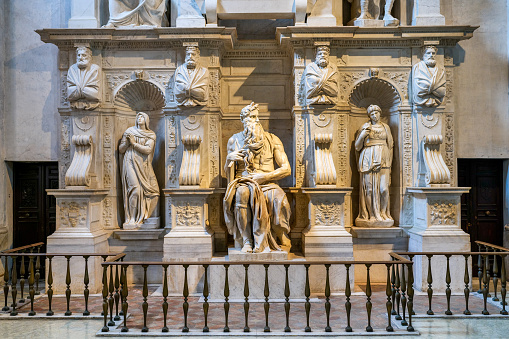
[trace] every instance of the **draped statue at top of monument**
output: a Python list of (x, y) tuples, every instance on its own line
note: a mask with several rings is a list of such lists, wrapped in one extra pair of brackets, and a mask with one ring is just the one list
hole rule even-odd
[(92, 52), (89, 47), (81, 46), (76, 49), (77, 58), (77, 62), (69, 68), (67, 76), (67, 94), (71, 107), (78, 109), (92, 110), (98, 107), (100, 103), (99, 85), (100, 77), (100, 66), (91, 63), (92, 59)]
[(316, 57), (314, 62), (307, 65), (304, 72), (303, 77), (306, 101), (306, 105), (316, 105), (325, 104), (329, 105), (334, 104), (338, 93), (337, 67), (329, 62), (330, 50), (328, 46), (319, 46), (316, 50)]
[(438, 49), (434, 46), (424, 46), (423, 60), (413, 66), (412, 73), (412, 84), (413, 104), (422, 107), (436, 107), (441, 104), (446, 94), (446, 84), (445, 71), (443, 67), (437, 65), (435, 58)]
[(149, 118), (146, 113), (140, 112), (136, 115), (135, 126), (130, 127), (124, 132), (119, 146), (121, 174), (125, 215), (124, 229), (132, 229), (140, 227), (147, 219), (158, 215), (159, 188), (153, 168), (152, 163), (156, 138), (156, 134), (149, 128)]
[(367, 110), (370, 121), (366, 122), (357, 132), (355, 142), (355, 148), (357, 152), (358, 160), (358, 170), (360, 174), (360, 191), (359, 214), (355, 221), (356, 227), (386, 227), (394, 225), (394, 221), (390, 214), (390, 200), (389, 196), (390, 176), (393, 154), (393, 139), (390, 129), (388, 125), (380, 121), (381, 109), (378, 105), (370, 105)]
[(240, 116), (244, 127), (243, 131), (233, 135), (228, 141), (225, 171), (229, 182), (223, 203), (225, 221), (229, 232), (235, 238), (235, 247), (246, 253), (252, 252), (257, 253), (280, 249), (277, 240), (283, 246), (289, 249), (291, 245), (288, 235), (290, 230), (289, 221), (291, 212), (289, 203), (283, 190), (277, 185), (276, 181), (291, 175), (291, 167), (280, 139), (273, 134), (265, 132), (258, 119), (258, 105), (252, 103), (242, 109)]
[(102, 28), (111, 28), (125, 26), (129, 26), (133, 27), (138, 26), (147, 26), (156, 27), (167, 26), (167, 20), (165, 16), (166, 4), (167, 0), (109, 0), (109, 12), (110, 16), (107, 24)]
[(200, 51), (198, 47), (194, 46), (190, 46), (186, 48), (185, 63), (178, 67), (175, 74), (175, 87), (174, 91), (176, 100), (178, 105), (187, 107), (196, 106), (203, 106), (207, 104), (208, 98), (209, 72), (206, 67), (201, 67), (198, 62), (200, 55)]
[(379, 19), (381, 11), (381, 0), (348, 0), (348, 2), (352, 3), (352, 11), (354, 19), (347, 24), (350, 25), (364, 27), (391, 26), (395, 26), (399, 25), (399, 20), (391, 15), (391, 13), (395, 0), (385, 0), (383, 21)]

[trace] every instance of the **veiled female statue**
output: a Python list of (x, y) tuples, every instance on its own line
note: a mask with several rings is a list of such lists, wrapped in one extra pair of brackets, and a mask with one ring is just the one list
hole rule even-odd
[(360, 174), (360, 193), (359, 214), (355, 221), (355, 225), (359, 227), (386, 227), (391, 226), (395, 223), (390, 214), (390, 200), (389, 196), (390, 176), (393, 154), (393, 140), (391, 132), (388, 125), (380, 121), (381, 109), (378, 105), (370, 105), (367, 110), (370, 121), (366, 122), (358, 131), (356, 135), (355, 146), (358, 157), (358, 170)]
[(129, 127), (123, 134), (119, 147), (119, 151), (122, 156), (120, 160), (124, 207), (125, 211), (125, 219), (124, 228), (130, 229), (139, 227), (144, 221), (155, 213), (157, 214), (157, 209), (159, 194), (159, 189), (155, 174), (152, 166), (152, 162), (156, 138), (155, 133), (149, 129), (149, 118), (146, 113), (140, 112), (136, 115), (135, 126)]

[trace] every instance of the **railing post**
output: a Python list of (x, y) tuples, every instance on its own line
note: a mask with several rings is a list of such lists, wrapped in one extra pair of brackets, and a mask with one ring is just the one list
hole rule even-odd
[(245, 324), (244, 328), (244, 332), (250, 332), (250, 329), (248, 325), (249, 304), (248, 298), (249, 296), (249, 289), (248, 276), (248, 272), (249, 264), (244, 264), (245, 271), (244, 292), (245, 301), (243, 307), (244, 305)]
[(34, 287), (35, 279), (34, 260), (35, 260), (34, 256), (29, 256), (29, 289), (30, 305), (31, 309), (29, 313), (28, 314), (29, 316), (33, 316), (37, 314), (36, 313), (33, 308), (35, 295), (35, 291)]
[(208, 266), (210, 266), (206, 264), (202, 266), (205, 268), (204, 277), (204, 286), (203, 291), (204, 301), (203, 305), (204, 319), (204, 323), (203, 332), (209, 332), (208, 321), (208, 313), (209, 307), (208, 298), (209, 294), (208, 279)]
[[(391, 314), (393, 315), (397, 315), (396, 308), (396, 281), (395, 266), (397, 265), (392, 265), (391, 270), (391, 289), (392, 303), (392, 307)], [(394, 263), (395, 260), (392, 256), (391, 259)]]
[(402, 312), (402, 316), (401, 325), (403, 326), (407, 326), (408, 324), (406, 320), (406, 311), (407, 305), (406, 290), (406, 286), (405, 266), (404, 263), (401, 267), (401, 296)]
[(53, 281), (52, 266), (52, 262), (53, 256), (47, 256), (48, 260), (48, 274), (47, 278), (48, 288), (47, 292), (48, 298), (48, 312), (45, 314), (48, 316), (52, 316), (55, 314), (54, 313), (52, 309), (52, 301), (53, 291), (52, 287)]
[(393, 310), (393, 304), (391, 300), (394, 291), (393, 287), (391, 290), (391, 267), (395, 264), (386, 264), (387, 270), (387, 277), (386, 292), (387, 300), (386, 304), (388, 320), (388, 326), (386, 327), (386, 331), (389, 332), (393, 332), (393, 329), (391, 321), (391, 317), (392, 313), (391, 310)]
[(84, 316), (89, 316), (90, 314), (89, 309), (88, 311), (89, 292), (90, 292), (88, 288), (89, 281), (89, 277), (88, 262), (89, 257), (90, 256), (86, 255), (82, 257), (85, 259), (84, 284), (85, 285), (84, 292), (85, 310), (83, 313)]
[(143, 327), (141, 331), (144, 332), (148, 332), (147, 322), (148, 304), (147, 300), (148, 294), (148, 290), (147, 271), (148, 265), (144, 264), (143, 266), (142, 264), (143, 270), (143, 288), (142, 292), (143, 300), (142, 306), (143, 314)]
[(3, 309), (2, 307), (2, 311), (6, 312), (10, 310), (10, 308), (8, 305), (9, 282), (9, 271), (8, 260), (8, 256), (4, 256), (5, 260), (4, 271), (4, 284), (3, 288), (4, 294), (5, 303)]
[[(347, 316), (347, 325), (345, 329), (346, 332), (352, 332), (351, 321), (351, 304), (350, 299), (351, 295), (350, 276), (349, 271), (351, 264), (345, 264), (346, 271), (346, 275), (345, 298), (346, 296), (345, 308)], [(327, 321), (327, 325), (326, 332), (332, 332), (331, 328), (329, 325), (329, 321), (330, 305), (329, 300), (330, 294), (329, 273), (329, 269), (330, 265), (326, 265), (327, 269), (327, 278), (326, 282), (327, 286), (326, 293), (326, 298), (328, 305)]]
[(66, 279), (66, 292), (65, 290), (66, 299), (67, 309), (64, 316), (69, 316), (73, 314), (70, 310), (70, 301), (71, 291), (70, 287), (71, 283), (70, 262), (70, 260), (72, 256), (64, 256), (67, 260)]
[(269, 264), (264, 264), (265, 272), (264, 296), (265, 298), (264, 306), (265, 318), (265, 323), (264, 332), (270, 332), (269, 322), (268, 319), (270, 306), (269, 302), (269, 298), (270, 292), (268, 278), (268, 272)]
[(110, 319), (108, 323), (108, 326), (113, 326), (116, 324), (113, 320), (113, 312), (114, 300), (113, 296), (114, 288), (113, 269), (113, 265), (110, 265), (110, 269), (109, 288), (109, 300), (108, 298), (109, 309)]
[(396, 286), (395, 284), (396, 290), (396, 315), (395, 319), (398, 320), (402, 320), (402, 318), (400, 314), (400, 306), (401, 298), (400, 287), (401, 287), (400, 283), (399, 264), (393, 265), (395, 266), (396, 274)]
[(487, 300), (489, 292), (488, 277), (487, 270), (488, 272), (488, 255), (483, 255), (484, 260), (483, 271), (483, 284), (484, 288), (483, 289), (483, 293), (484, 309), (482, 312), (483, 315), (489, 315), (489, 311), (487, 309)]
[(114, 299), (115, 305), (115, 315), (114, 319), (115, 321), (119, 321), (121, 319), (119, 315), (119, 301), (120, 297), (119, 290), (120, 285), (119, 276), (119, 265), (115, 265), (115, 279), (114, 283), (115, 291)]
[(445, 312), (446, 315), (452, 315), (450, 308), (451, 289), (450, 288), (451, 279), (450, 270), (450, 259), (451, 255), (446, 255), (446, 293), (447, 305), (447, 309)]
[(288, 270), (289, 266), (290, 265), (286, 264), (284, 265), (285, 269), (285, 288), (284, 292), (285, 298), (285, 306), (284, 304), (286, 319), (286, 325), (284, 331), (287, 332), (291, 332), (291, 329), (289, 325), (289, 320), (290, 304), (289, 300), (290, 294), (289, 279)]
[(228, 264), (224, 264), (225, 272), (225, 278), (224, 293), (225, 301), (223, 305), (224, 306), (225, 320), (225, 325), (223, 329), (224, 332), (229, 332), (230, 330), (228, 326), (229, 306), (230, 308), (229, 302), (229, 298), (230, 292), (229, 287), (228, 270), (230, 265)]
[[(495, 253), (493, 256), (494, 261), (493, 268), (493, 277), (494, 295), (491, 301), (499, 301), (499, 299), (497, 296), (498, 274), (498, 267), (497, 256)], [(497, 248), (492, 251), (497, 252)]]
[(434, 313), (432, 310), (432, 302), (433, 292), (432, 285), (433, 281), (432, 274), (432, 262), (431, 260), (433, 255), (426, 255), (428, 259), (428, 266), (427, 279), (428, 287), (427, 292), (428, 298), (429, 308), (427, 312), (428, 315), (434, 315)]
[[(413, 273), (413, 263), (411, 264), (407, 264), (408, 266), (408, 320), (409, 318), (407, 330), (411, 332), (415, 330), (414, 329), (412, 325), (413, 305), (413, 299), (414, 293), (413, 284), (414, 280)], [(412, 261), (412, 256), (410, 256), (410, 260)]]
[(102, 292), (103, 301), (102, 305), (103, 311), (103, 323), (104, 321), (103, 327), (100, 332), (108, 332), (109, 330), (108, 326), (107, 325), (108, 319), (107, 321), (108, 315), (108, 292), (107, 271), (107, 265), (103, 265), (103, 274), (102, 281), (103, 285)]
[(12, 309), (10, 313), (11, 316), (16, 316), (18, 313), (16, 309), (17, 303), (17, 274), (17, 270), (16, 265), (17, 267), (16, 259), (17, 261), (17, 256), (11, 256), (12, 265), (11, 284), (12, 305)]
[[(38, 295), (40, 294), (39, 286), (40, 274), (40, 266), (41, 268), (40, 261), (40, 256), (38, 256), (36, 257), (35, 270), (35, 294)], [(40, 249), (42, 245), (38, 245), (40, 246), (37, 246), (37, 254), (40, 254)]]
[(163, 312), (163, 325), (162, 332), (169, 332), (169, 330), (167, 326), (167, 320), (168, 304), (167, 300), (168, 294), (168, 279), (167, 274), (168, 264), (163, 264), (164, 273), (163, 280), (163, 293), (162, 291), (163, 297), (163, 302), (162, 306)]
[(309, 301), (310, 299), (310, 295), (309, 274), (309, 269), (310, 265), (309, 264), (305, 264), (306, 277), (305, 286), (305, 294), (306, 300), (305, 304), (306, 318), (306, 323), (305, 332), (311, 332), (310, 324), (309, 321), (310, 311), (310, 307), (311, 305)]
[[(19, 303), (24, 303), (25, 301), (24, 295), (25, 275), (26, 274), (25, 267), (25, 256), (22, 255), (21, 257), (20, 274), (20, 296)], [(25, 250), (20, 251), (24, 254), (25, 252), (26, 254), (26, 250)]]
[[(483, 267), (484, 262), (482, 259), (482, 255), (479, 254), (478, 257), (478, 273), (477, 271), (479, 284), (479, 290), (476, 292), (480, 294), (483, 293), (483, 287), (482, 289), (483, 283), (482, 285), (483, 273)], [(479, 252), (482, 252), (482, 245), (478, 244)]]
[(189, 295), (188, 282), (187, 272), (189, 265), (183, 265), (184, 269), (184, 282), (183, 293), (184, 301), (183, 305), (184, 321), (184, 326), (182, 330), (182, 332), (189, 332), (189, 329), (187, 325), (188, 309), (189, 309), (188, 298)]
[[(331, 293), (330, 292), (330, 274), (329, 270), (331, 265), (329, 264), (325, 264), (326, 272), (326, 277), (325, 294), (326, 300), (325, 304), (326, 316), (326, 325), (325, 332), (331, 332), (332, 330), (330, 326), (330, 308), (331, 310), (330, 297)], [(347, 304), (349, 303), (349, 296), (348, 289), (349, 291), (349, 286), (348, 281), (349, 283), (348, 274), (348, 269), (349, 265), (347, 265), (347, 286), (345, 292), (346, 297), (347, 295)], [(348, 320), (349, 322), (349, 310), (347, 305), (347, 314)]]
[(465, 272), (464, 276), (465, 290), (464, 288), (465, 301), (466, 307), (464, 312), (462, 312), (466, 315), (471, 315), (471, 313), (468, 308), (469, 302), (469, 297), (470, 291), (469, 287), (470, 279), (468, 267), (468, 260), (469, 254), (464, 254), (466, 255), (463, 255), (465, 259)]
[(501, 269), (501, 295), (502, 301), (501, 300), (502, 307), (502, 311), (501, 309), (500, 314), (505, 315), (509, 314), (508, 313), (506, 309), (506, 278), (505, 259), (506, 255), (501, 255), (502, 262)]
[(123, 326), (121, 330), (121, 332), (128, 332), (127, 321), (128, 301), (127, 303), (128, 292), (127, 277), (127, 273), (128, 265), (122, 265), (121, 270), (121, 275), (124, 279), (121, 279), (122, 293), (122, 311), (124, 319), (123, 320)]
[(371, 296), (372, 295), (370, 277), (370, 268), (371, 264), (365, 264), (367, 271), (367, 275), (366, 294), (367, 300), (366, 305), (368, 324), (366, 328), (366, 332), (373, 332), (373, 329), (371, 325), (371, 313), (372, 309)]

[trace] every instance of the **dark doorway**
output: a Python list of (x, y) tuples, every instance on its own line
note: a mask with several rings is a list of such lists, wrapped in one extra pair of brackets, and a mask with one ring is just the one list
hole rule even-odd
[[(18, 247), (38, 242), (42, 242), (46, 243), (46, 238), (55, 231), (56, 223), (56, 201), (54, 196), (48, 196), (45, 189), (54, 189), (58, 188), (58, 165), (56, 162), (46, 163), (27, 163), (17, 162), (13, 164), (13, 183), (14, 200), (13, 204), (14, 230), (14, 242), (13, 247)], [(46, 252), (45, 245), (40, 252)]]
[[(458, 185), (461, 187), (471, 187), (470, 193), (462, 195), (461, 208), (461, 226), (464, 231), (470, 234), (471, 246), (471, 251), (479, 251), (478, 246), (474, 244), (476, 240), (502, 246), (503, 244), (503, 160), (499, 159), (458, 159)], [(473, 259), (474, 268), (474, 273), (477, 269), (477, 257)]]

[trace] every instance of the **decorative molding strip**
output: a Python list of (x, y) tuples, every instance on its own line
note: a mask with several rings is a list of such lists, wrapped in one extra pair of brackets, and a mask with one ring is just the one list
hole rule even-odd
[(90, 186), (91, 179), (89, 173), (89, 171), (93, 154), (93, 140), (91, 135), (76, 135), (72, 137), (72, 142), (75, 147), (75, 151), (73, 159), (70, 166), (65, 175), (65, 182), (66, 186)]

